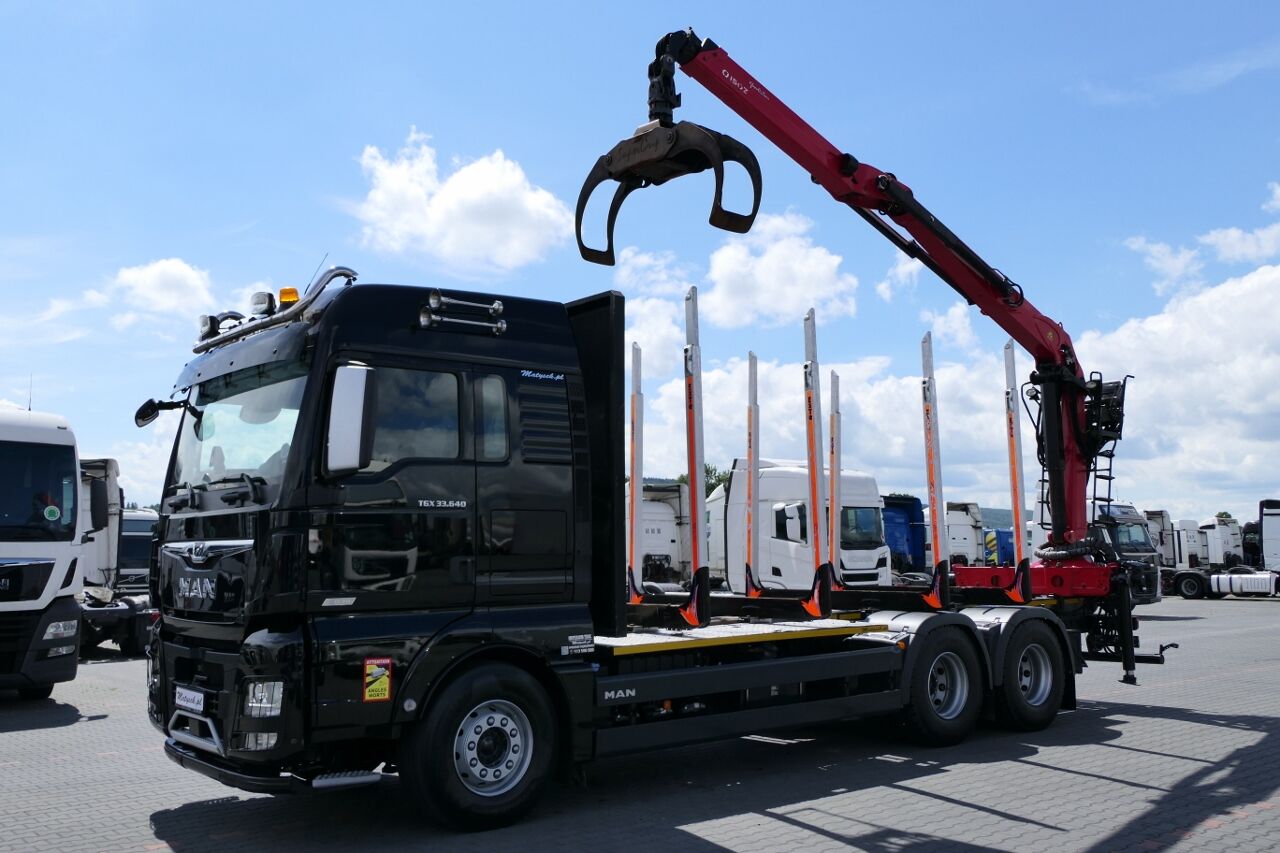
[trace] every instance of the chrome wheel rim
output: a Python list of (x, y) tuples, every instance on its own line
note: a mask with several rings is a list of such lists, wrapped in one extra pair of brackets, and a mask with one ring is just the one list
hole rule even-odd
[(938, 655), (932, 663), (929, 671), (928, 692), (930, 701), (936, 714), (944, 720), (954, 719), (962, 713), (967, 704), (969, 692), (969, 680), (967, 670), (962, 660), (953, 652), (947, 651)]
[(519, 784), (529, 768), (534, 746), (533, 732), (527, 716), (517, 705), (505, 700), (491, 700), (477, 705), (460, 722), (454, 743), (454, 764), (459, 780), (470, 791), (480, 796), (493, 797), (506, 793)]
[(1053, 671), (1048, 653), (1040, 644), (1032, 643), (1023, 650), (1018, 663), (1018, 686), (1025, 702), (1031, 706), (1042, 706), (1047, 700), (1053, 687)]

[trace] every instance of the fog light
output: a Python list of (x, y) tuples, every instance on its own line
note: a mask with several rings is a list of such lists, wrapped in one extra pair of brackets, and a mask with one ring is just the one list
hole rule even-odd
[(66, 645), (52, 648), (48, 650), (47, 657), (51, 658), (54, 657), (63, 656), (74, 653), (76, 650), (76, 645)]
[(44, 640), (62, 639), (76, 636), (78, 628), (79, 620), (68, 620), (66, 621), (58, 621), (52, 622), (47, 626), (43, 636)]
[(283, 692), (283, 681), (253, 681), (246, 684), (246, 693), (244, 705), (244, 714), (248, 717), (257, 718), (279, 716), (281, 712)]
[(273, 749), (276, 744), (278, 739), (278, 734), (273, 732), (251, 732), (240, 735), (243, 739), (241, 749), (248, 751), (256, 751)]

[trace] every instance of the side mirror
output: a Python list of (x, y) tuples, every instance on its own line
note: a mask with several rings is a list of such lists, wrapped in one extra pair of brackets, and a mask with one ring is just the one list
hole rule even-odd
[(139, 406), (135, 414), (135, 425), (140, 428), (152, 423), (158, 416), (160, 411), (160, 404), (154, 399), (149, 399)]
[(90, 482), (90, 515), (92, 532), (102, 531), (108, 527), (108, 494), (107, 483), (105, 479), (94, 478)]
[(339, 477), (354, 473), (368, 466), (372, 457), (373, 427), (372, 420), (375, 407), (375, 370), (365, 365), (340, 365), (335, 372), (329, 412), (324, 472), (327, 477)]
[(785, 509), (787, 538), (791, 541), (799, 543), (807, 542), (807, 532), (804, 528), (803, 520), (801, 516), (799, 504), (788, 504)]

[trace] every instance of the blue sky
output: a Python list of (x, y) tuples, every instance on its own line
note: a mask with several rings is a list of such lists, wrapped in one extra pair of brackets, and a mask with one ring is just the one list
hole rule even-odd
[(138, 432), (130, 416), (139, 401), (166, 393), (189, 351), (198, 312), (235, 306), (251, 288), (305, 283), (324, 255), (372, 280), (468, 287), (564, 300), (616, 286), (630, 296), (633, 336), (646, 345), (649, 471), (674, 474), (679, 464), (674, 367), (681, 339), (680, 289), (699, 285), (708, 391), (707, 459), (724, 465), (740, 448), (741, 356), (755, 348), (774, 404), (764, 413), (764, 453), (795, 456), (802, 312), (818, 305), (821, 360), (841, 370), (846, 416), (846, 463), (876, 472), (883, 487), (919, 490), (918, 340), (932, 327), (937, 343), (947, 497), (1006, 506), (999, 427), (1002, 335), (939, 282), (898, 262), (893, 249), (694, 82), (682, 76), (683, 117), (734, 135), (757, 151), (766, 179), (760, 227), (743, 239), (707, 227), (710, 181), (705, 175), (632, 197), (617, 228), (629, 262), (612, 271), (580, 261), (565, 223), (593, 159), (645, 119), (645, 67), (660, 34), (688, 25), (709, 36), (838, 146), (900, 177), (938, 215), (1076, 337), (1087, 369), (1136, 374), (1119, 466), (1121, 496), (1196, 519), (1223, 508), (1252, 517), (1258, 498), (1280, 494), (1272, 463), (1278, 443), (1280, 224), (1280, 12), (1265, 4), (1134, 3), (1042, 8), (1033, 4), (909, 5), (650, 4), (622, 9), (514, 4), (249, 5), (0, 4), (1, 181), (8, 203), (0, 207), (0, 399), (25, 404), (29, 376), (36, 408), (69, 416), (87, 454), (118, 455), (132, 498), (156, 498), (171, 424)]

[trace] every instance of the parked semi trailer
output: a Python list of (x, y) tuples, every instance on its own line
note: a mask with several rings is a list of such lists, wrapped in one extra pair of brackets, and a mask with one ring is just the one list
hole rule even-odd
[[(686, 597), (629, 599), (624, 543), (623, 299), (613, 292), (565, 304), (425, 288), (358, 284), (351, 269), (333, 268), (287, 306), (262, 293), (249, 320), (226, 314), (203, 318), (195, 357), (180, 371), (173, 400), (144, 402), (135, 419), (145, 425), (163, 408), (184, 409), (164, 490), (152, 592), (163, 613), (149, 662), (149, 712), (173, 761), (232, 785), (261, 792), (374, 784), (393, 767), (425, 814), (474, 829), (512, 822), (531, 806), (556, 765), (791, 725), (892, 712), (924, 743), (954, 743), (970, 733), (985, 701), (1010, 728), (1037, 730), (1074, 702), (1074, 674), (1086, 660), (1117, 661), (1131, 682), (1137, 661), (1163, 662), (1161, 655), (1136, 655), (1125, 565), (1098, 562), (1086, 535), (1084, 484), (1094, 454), (1120, 437), (1123, 384), (1084, 379), (1063, 328), (1037, 312), (1007, 280), (981, 278), (985, 269), (896, 183), (885, 179), (875, 206), (902, 205), (898, 219), (925, 244), (901, 243), (1034, 349), (1055, 524), (1042, 564), (1013, 570), (957, 568), (953, 590), (945, 562), (936, 567), (931, 587), (842, 591), (829, 563), (819, 566), (808, 597), (709, 595), (699, 489), (691, 490), (693, 585)], [(726, 137), (663, 124), (661, 102), (672, 100), (677, 62), (705, 84), (750, 78), (711, 43), (677, 32), (660, 41), (650, 90), (659, 94), (653, 136), (628, 141), (637, 156), (602, 158), (596, 169), (651, 167), (670, 177), (693, 170), (706, 153), (755, 159)], [(700, 355), (693, 335), (684, 355), (688, 470), (694, 483), (702, 476)], [(822, 184), (850, 180), (862, 167), (847, 157), (813, 161), (811, 172)], [(743, 101), (754, 85), (712, 90), (751, 119)], [(773, 96), (760, 109), (791, 112)]]

